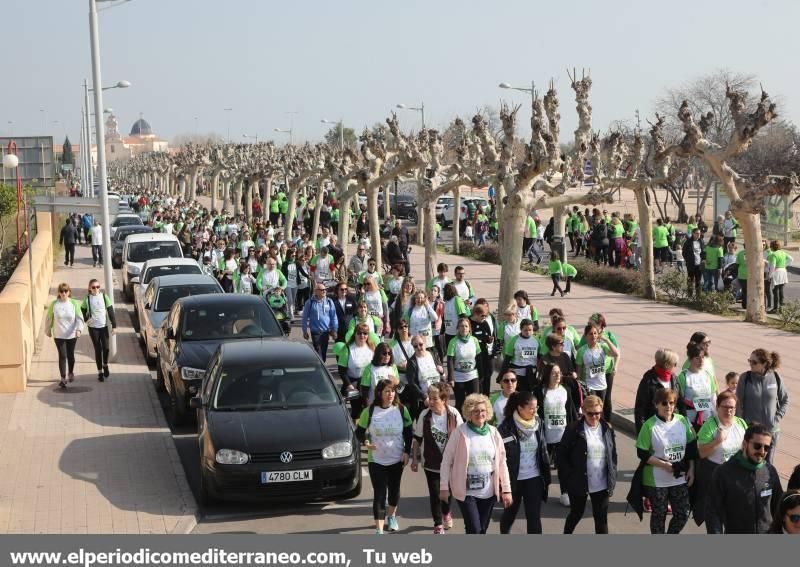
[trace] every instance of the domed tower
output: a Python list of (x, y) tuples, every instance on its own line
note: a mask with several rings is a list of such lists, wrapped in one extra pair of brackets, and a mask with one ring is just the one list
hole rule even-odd
[(149, 123), (141, 117), (133, 124), (130, 132), (130, 136), (138, 136), (142, 137), (147, 136), (153, 136), (152, 128)]

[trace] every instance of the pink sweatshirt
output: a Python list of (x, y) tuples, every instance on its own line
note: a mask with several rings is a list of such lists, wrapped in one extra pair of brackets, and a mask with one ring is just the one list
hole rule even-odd
[[(463, 423), (453, 432), (448, 441), (443, 454), (440, 470), (440, 490), (449, 490), (456, 500), (462, 501), (466, 500), (467, 472), (469, 449), (469, 440), (466, 434), (467, 423)], [(511, 493), (510, 479), (507, 465), (504, 444), (502, 438), (495, 427), (489, 425), (491, 434), (495, 445), (494, 471), (492, 475), (495, 495), (499, 502), (502, 493)]]

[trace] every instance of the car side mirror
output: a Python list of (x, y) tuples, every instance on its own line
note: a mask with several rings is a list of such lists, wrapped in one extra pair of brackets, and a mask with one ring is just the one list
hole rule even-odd
[(138, 284), (140, 281), (139, 277), (132, 277), (130, 281), (131, 284)]
[(165, 338), (168, 340), (173, 340), (175, 339), (175, 335), (174, 330), (171, 326), (166, 329)]
[(190, 409), (196, 409), (194, 410), (202, 409), (203, 405), (202, 398), (198, 396), (194, 397), (192, 397), (189, 401), (189, 405)]

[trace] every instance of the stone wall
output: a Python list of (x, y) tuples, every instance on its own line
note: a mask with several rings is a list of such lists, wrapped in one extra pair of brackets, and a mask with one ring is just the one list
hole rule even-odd
[[(38, 230), (30, 248), (25, 254), (0, 295), (0, 387), (0, 393), (21, 392), (25, 390), (29, 376), (37, 337), (43, 323), (46, 312), (46, 302), (49, 297), (54, 265), (54, 249), (51, 213), (37, 213), (36, 218)], [(31, 275), (30, 263), (32, 259), (33, 279)]]

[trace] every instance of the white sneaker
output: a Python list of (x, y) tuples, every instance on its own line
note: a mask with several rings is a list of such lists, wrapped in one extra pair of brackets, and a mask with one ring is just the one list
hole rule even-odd
[(561, 494), (560, 501), (560, 502), (562, 506), (566, 507), (570, 507), (570, 501), (569, 497), (567, 493)]

